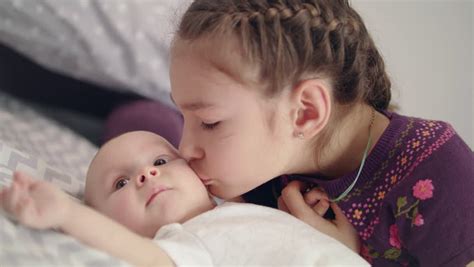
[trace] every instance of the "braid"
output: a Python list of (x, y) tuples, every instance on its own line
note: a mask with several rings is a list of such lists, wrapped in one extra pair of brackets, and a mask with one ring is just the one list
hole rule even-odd
[(260, 80), (268, 84), (266, 92), (270, 96), (280, 92), (287, 86), (291, 86), (304, 77), (325, 77), (332, 81), (336, 101), (343, 104), (351, 103), (359, 99), (379, 109), (386, 109), (390, 100), (390, 82), (386, 73), (383, 60), (373, 42), (360, 16), (350, 6), (347, 0), (221, 0), (217, 1), (207, 0), (195, 0), (184, 16), (177, 34), (180, 38), (192, 40), (208, 35), (232, 34), (238, 36), (244, 56), (249, 62), (260, 67)]

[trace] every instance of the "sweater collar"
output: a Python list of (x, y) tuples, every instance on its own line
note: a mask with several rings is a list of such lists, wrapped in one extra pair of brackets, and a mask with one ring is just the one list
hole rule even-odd
[[(393, 113), (383, 111), (382, 113), (390, 119), (389, 124), (369, 154), (360, 176), (355, 187), (359, 187), (373, 178), (378, 169), (380, 169), (382, 163), (389, 155), (390, 150), (394, 148), (397, 137), (401, 133), (408, 121), (406, 117)], [(293, 174), (284, 176), (282, 182), (285, 183), (285, 180), (300, 180), (312, 183), (316, 183), (324, 189), (331, 199), (338, 196), (347, 189), (356, 177), (358, 169), (357, 169), (349, 173), (340, 177), (331, 179), (322, 175), (317, 173), (313, 174)]]

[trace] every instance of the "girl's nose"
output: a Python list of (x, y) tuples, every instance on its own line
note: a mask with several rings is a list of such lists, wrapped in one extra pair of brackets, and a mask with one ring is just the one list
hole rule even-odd
[(187, 161), (198, 160), (204, 158), (205, 152), (204, 154), (204, 150), (201, 147), (196, 144), (192, 138), (183, 133), (183, 135), (181, 141), (179, 145), (179, 151), (181, 156)]
[(141, 186), (142, 185), (149, 179), (154, 177), (159, 176), (160, 172), (159, 172), (158, 168), (154, 167), (147, 167), (139, 174), (136, 180), (137, 180), (137, 184)]

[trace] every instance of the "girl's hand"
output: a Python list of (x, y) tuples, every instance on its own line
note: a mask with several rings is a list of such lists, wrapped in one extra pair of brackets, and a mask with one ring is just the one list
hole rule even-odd
[(10, 187), (5, 187), (0, 189), (0, 208), (7, 212), (12, 218), (20, 223), (33, 228), (40, 229), (52, 228), (61, 226), (67, 217), (67, 212), (72, 201), (68, 195), (52, 184), (46, 181), (34, 179), (22, 172), (15, 172), (12, 183)]
[[(316, 229), (334, 238), (347, 246), (357, 253), (360, 251), (360, 241), (356, 231), (344, 215), (336, 203), (331, 203), (324, 192), (317, 188), (312, 189), (303, 195), (301, 192), (304, 187), (304, 183), (300, 181), (292, 181), (282, 190), (282, 194), (278, 200), (278, 208), (289, 213), (301, 220), (312, 226)], [(335, 216), (335, 220), (328, 220), (322, 217), (330, 206), (334, 212)]]

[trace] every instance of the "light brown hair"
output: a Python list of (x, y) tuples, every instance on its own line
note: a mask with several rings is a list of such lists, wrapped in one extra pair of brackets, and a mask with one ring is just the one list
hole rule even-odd
[(279, 93), (287, 86), (292, 86), (305, 77), (330, 78), (335, 102), (342, 104), (350, 104), (359, 99), (378, 109), (387, 109), (391, 96), (391, 84), (385, 69), (384, 62), (366, 28), (362, 19), (346, 0), (213, 0), (195, 0), (185, 13), (178, 28), (177, 37), (183, 40), (193, 41), (205, 37), (214, 37), (225, 34), (233, 34), (240, 43), (244, 57), (249, 63), (259, 65), (261, 82), (268, 84), (265, 94), (272, 96)]

